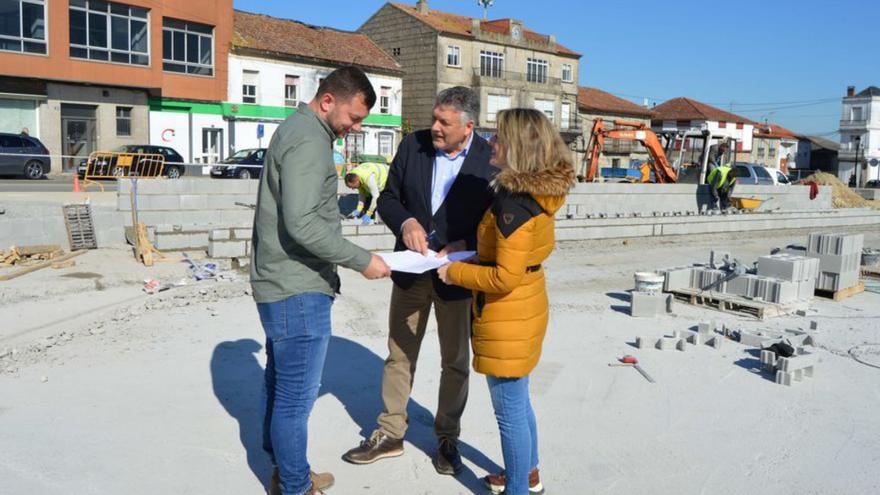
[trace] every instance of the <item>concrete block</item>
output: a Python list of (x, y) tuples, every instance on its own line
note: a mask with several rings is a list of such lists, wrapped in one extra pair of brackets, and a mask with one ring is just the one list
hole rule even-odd
[(777, 365), (778, 369), (785, 372), (790, 372), (808, 367), (815, 366), (818, 362), (818, 354), (814, 353), (805, 353), (807, 354), (798, 355), (786, 358), (781, 356), (778, 360)]
[(210, 231), (209, 238), (210, 241), (216, 241), (229, 240), (231, 234), (229, 229), (215, 229)]
[(631, 316), (636, 317), (651, 317), (668, 312), (671, 312), (672, 296), (668, 294), (658, 293), (651, 293), (636, 291), (631, 292)]
[(666, 271), (664, 285), (664, 291), (673, 291), (683, 289), (688, 289), (692, 286), (691, 282), (693, 269), (689, 268), (677, 268)]
[(141, 210), (150, 211), (163, 211), (180, 210), (180, 195), (156, 195), (154, 196), (146, 196), (138, 198), (138, 205), (139, 213)]
[(355, 225), (343, 225), (342, 228), (342, 235), (345, 236), (352, 236), (357, 235), (357, 226)]
[(245, 254), (248, 256), (252, 255), (251, 254), (251, 250), (252, 242), (248, 240), (246, 240), (245, 243)]
[(676, 340), (664, 337), (657, 340), (655, 347), (660, 350), (665, 351), (671, 350), (675, 349), (677, 342)]
[(698, 333), (701, 334), (711, 334), (714, 329), (712, 324), (707, 322), (702, 322), (698, 324)]
[(365, 249), (373, 251), (374, 250), (390, 250), (394, 248), (395, 241), (395, 237), (389, 233), (384, 235), (357, 236), (350, 238), (351, 241)]
[(179, 196), (180, 209), (185, 210), (203, 210), (208, 208), (208, 195), (184, 194)]
[(207, 231), (204, 232), (156, 233), (156, 249), (162, 250), (206, 249), (209, 244), (209, 235)]
[(791, 386), (793, 377), (792, 374), (781, 371), (777, 371), (776, 374), (775, 382), (780, 385)]
[(813, 320), (811, 321), (809, 326), (810, 330), (818, 330), (818, 321)]
[(678, 339), (676, 343), (676, 349), (680, 351), (686, 351), (686, 349), (687, 343), (685, 339)]
[(239, 258), (247, 256), (247, 249), (245, 241), (211, 241), (208, 245), (208, 256), (212, 258)]
[(776, 368), (776, 360), (777, 362), (776, 354), (772, 351), (762, 350), (760, 358), (765, 370), (768, 371), (774, 371)]
[(233, 230), (233, 234), (235, 239), (240, 240), (251, 240), (253, 231), (251, 228), (237, 228)]
[(639, 336), (637, 337), (636, 338), (636, 344), (637, 348), (642, 349), (644, 349), (652, 347), (652, 340), (645, 336)]
[(720, 336), (721, 335), (716, 335), (711, 338), (712, 339), (707, 340), (706, 344), (712, 347), (717, 350), (721, 348), (724, 337)]
[(698, 332), (696, 333), (692, 333), (692, 334), (688, 336), (688, 341), (692, 344), (696, 346), (698, 346), (702, 344), (704, 340), (704, 336), (705, 335)]

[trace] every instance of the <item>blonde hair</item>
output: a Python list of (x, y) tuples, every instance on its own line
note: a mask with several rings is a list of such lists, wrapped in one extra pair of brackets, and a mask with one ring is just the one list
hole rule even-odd
[(560, 135), (544, 113), (536, 109), (524, 108), (514, 108), (500, 111), (497, 115), (498, 129), (497, 138), (506, 149), (508, 167), (517, 172), (536, 172), (563, 166), (572, 167), (571, 152), (565, 144)]

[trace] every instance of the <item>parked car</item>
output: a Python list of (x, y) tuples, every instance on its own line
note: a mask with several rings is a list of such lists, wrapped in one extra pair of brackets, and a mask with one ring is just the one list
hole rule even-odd
[(0, 133), (0, 175), (8, 175), (23, 176), (28, 179), (34, 180), (42, 178), (46, 172), (52, 168), (48, 150), (39, 139), (27, 135), (4, 133)]
[[(163, 175), (171, 179), (176, 179), (182, 176), (185, 172), (184, 159), (177, 151), (170, 147), (150, 145), (122, 145), (111, 151), (118, 153), (143, 154), (156, 154), (163, 155), (165, 160)], [(99, 160), (94, 171), (96, 175), (106, 175), (119, 176), (124, 175), (124, 171), (122, 167), (117, 167), (112, 159), (106, 160)], [(142, 175), (147, 166), (146, 160), (138, 160), (132, 167), (131, 172)], [(82, 160), (77, 167), (77, 172), (80, 178), (84, 178), (86, 172), (87, 160)]]
[(763, 185), (775, 185), (774, 179), (768, 168), (757, 164), (742, 162), (736, 162), (735, 166), (737, 171), (737, 183), (740, 184)]
[(362, 154), (356, 154), (352, 156), (350, 162), (354, 164), (358, 164), (370, 162), (371, 163), (379, 163), (388, 164), (389, 160), (384, 156), (380, 155)]
[(880, 180), (870, 180), (866, 182), (864, 187), (867, 188), (880, 188)]
[(771, 169), (767, 169), (774, 181), (774, 185), (791, 185), (791, 181), (781, 170), (775, 169)]
[(211, 177), (220, 178), (257, 179), (261, 176), (266, 151), (266, 148), (257, 148), (253, 149), (245, 149), (237, 151), (236, 153), (220, 162), (222, 165), (213, 166), (210, 173)]

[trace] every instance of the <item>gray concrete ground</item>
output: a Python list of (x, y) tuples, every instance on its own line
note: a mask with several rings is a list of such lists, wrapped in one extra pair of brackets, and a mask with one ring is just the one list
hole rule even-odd
[[(880, 294), (864, 293), (839, 303), (817, 299), (808, 315), (760, 321), (677, 304), (673, 315), (634, 319), (626, 313), (633, 272), (706, 260), (714, 247), (751, 261), (776, 246), (806, 242), (806, 232), (779, 231), (772, 234), (583, 242), (562, 244), (547, 264), (551, 319), (540, 365), (532, 375), (532, 396), (538, 419), (542, 477), (548, 493), (757, 494), (872, 494), (880, 492), (880, 426), (875, 419), (880, 403), (880, 371), (854, 361), (847, 352), (857, 345), (880, 342)], [(0, 350), (16, 348), (15, 359), (0, 359), (0, 492), (57, 494), (260, 493), (270, 469), (260, 448), (262, 333), (245, 278), (189, 285), (150, 296), (139, 290), (144, 277), (176, 280), (185, 276), (183, 265), (162, 263), (151, 269), (136, 265), (125, 250), (103, 250), (80, 257), (73, 269), (40, 271), (0, 285)], [(415, 381), (405, 455), (369, 466), (348, 466), (339, 456), (372, 430), (381, 405), (378, 390), (384, 357), (390, 281), (370, 282), (343, 270), (343, 294), (334, 306), (334, 331), (320, 396), (311, 420), (310, 457), (315, 469), (332, 471), (338, 479), (330, 494), (415, 494), (486, 493), (477, 480), (501, 463), (499, 440), (484, 377), (473, 373), (462, 435), (466, 471), (457, 478), (437, 476), (432, 467), (431, 414), (436, 405), (439, 359), (434, 323), (430, 325)], [(793, 387), (781, 387), (761, 372), (757, 353), (728, 340), (719, 351), (704, 346), (683, 352), (634, 349), (635, 335), (659, 336), (685, 330), (711, 318), (748, 329), (809, 327), (810, 320), (819, 323), (816, 376)], [(652, 385), (634, 370), (606, 366), (623, 354), (635, 354), (657, 383)], [(863, 346), (854, 351), (864, 361), (880, 365), (878, 347)], [(880, 233), (868, 233), (865, 245), (880, 246)]]

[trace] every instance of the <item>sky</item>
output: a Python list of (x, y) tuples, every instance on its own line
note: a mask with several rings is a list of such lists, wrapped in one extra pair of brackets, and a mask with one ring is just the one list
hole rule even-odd
[[(871, 85), (880, 86), (880, 36), (876, 27), (880, 14), (880, 0), (738, 0), (725, 3), (688, 0), (665, 2), (638, 0), (621, 1), (565, 0), (496, 0), (489, 10), (489, 19), (512, 18), (523, 21), (526, 27), (542, 34), (555, 34), (559, 43), (582, 54), (579, 77), (580, 85), (596, 87), (640, 104), (658, 104), (670, 98), (686, 96), (760, 122), (775, 123), (799, 133), (819, 135), (835, 140), (841, 114), (841, 100), (850, 84), (859, 91)], [(234, 8), (345, 30), (355, 30), (386, 2), (379, 0), (339, 0), (327, 2), (295, 0), (234, 0)], [(475, 0), (429, 0), (429, 8), (480, 18), (483, 12)], [(401, 3), (415, 4), (415, 0), (397, 0)]]

